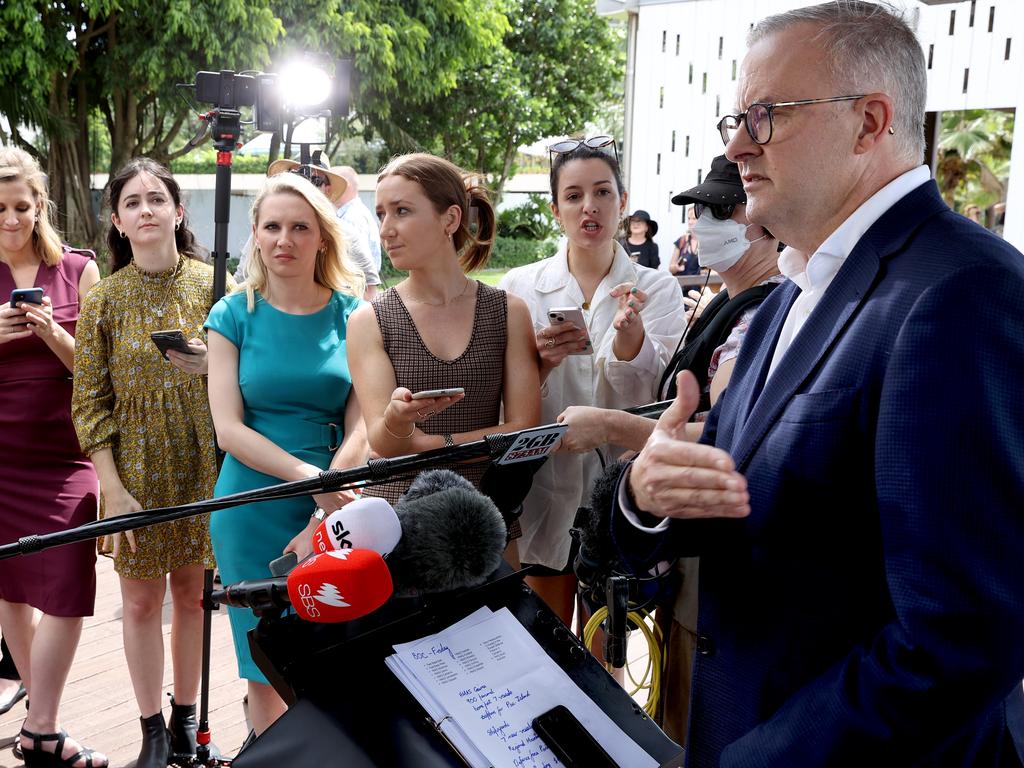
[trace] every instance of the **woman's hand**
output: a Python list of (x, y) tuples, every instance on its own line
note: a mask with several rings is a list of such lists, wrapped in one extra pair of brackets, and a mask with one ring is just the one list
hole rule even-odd
[(605, 409), (586, 406), (569, 406), (557, 417), (557, 422), (568, 426), (569, 430), (562, 436), (559, 450), (574, 453), (582, 453), (609, 443), (607, 417), (608, 413)]
[(342, 490), (340, 491), (323, 493), (314, 495), (313, 498), (318, 507), (329, 513), (334, 511), (357, 499), (358, 497), (354, 490)]
[(423, 422), (465, 398), (465, 393), (444, 397), (413, 399), (413, 394), (408, 388), (398, 387), (393, 392), (383, 414), (386, 429), (396, 438), (412, 437), (417, 422)]
[[(136, 499), (125, 489), (121, 487), (110, 492), (104, 492), (104, 519), (111, 519), (115, 517), (136, 512), (142, 511), (142, 507)], [(122, 533), (116, 533), (105, 536), (105, 546), (112, 547), (114, 558), (118, 557), (121, 545), (120, 541)], [(137, 551), (133, 530), (123, 531), (123, 535), (127, 541), (132, 553)]]
[(12, 309), (7, 302), (0, 309), (0, 344), (30, 336), (33, 332), (27, 323), (25, 307), (26, 303), (22, 302)]
[(45, 341), (50, 341), (58, 338), (64, 333), (64, 329), (53, 320), (52, 302), (49, 296), (44, 296), (42, 305), (38, 305), (30, 303), (19, 303), (19, 307), (25, 309), (25, 317), (29, 324), (28, 329)]
[(612, 324), (614, 329), (618, 332), (635, 332), (644, 330), (640, 314), (645, 305), (648, 298), (647, 294), (639, 289), (634, 283), (626, 282), (615, 286), (608, 295), (618, 300), (618, 309)]
[(695, 322), (701, 315), (715, 295), (715, 293), (706, 289), (699, 291), (695, 289), (691, 289), (683, 298), (684, 310), (688, 313), (692, 313), (692, 317), (688, 318), (688, 322)]
[(313, 549), (313, 544), (312, 539), (319, 522), (311, 516), (309, 524), (290, 541), (283, 550), (281, 554), (286, 554), (290, 552), (294, 552), (298, 562), (302, 561), (312, 553)]
[(206, 375), (208, 371), (207, 346), (200, 338), (193, 338), (188, 341), (188, 345), (193, 351), (190, 355), (171, 349), (167, 350), (167, 356), (170, 363), (183, 372), (195, 375)]
[(575, 352), (587, 351), (591, 344), (586, 329), (580, 329), (573, 322), (566, 321), (549, 325), (537, 331), (535, 338), (537, 350), (541, 361), (542, 376), (559, 366), (567, 356)]

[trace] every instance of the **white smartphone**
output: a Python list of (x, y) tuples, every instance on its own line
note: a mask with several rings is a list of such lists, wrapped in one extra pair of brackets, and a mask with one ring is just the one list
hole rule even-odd
[(413, 400), (444, 397), (452, 397), (464, 393), (464, 389), (460, 387), (454, 388), (427, 390), (417, 392), (412, 395)]
[(577, 307), (556, 307), (548, 310), (547, 314), (550, 324), (569, 322), (573, 324), (578, 328), (586, 333), (587, 346), (583, 349), (574, 351), (570, 353), (578, 355), (583, 354), (592, 354), (593, 350), (586, 322), (581, 309)]

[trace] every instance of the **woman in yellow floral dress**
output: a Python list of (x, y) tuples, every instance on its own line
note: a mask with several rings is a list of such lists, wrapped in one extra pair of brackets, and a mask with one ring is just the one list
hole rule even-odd
[[(178, 186), (167, 169), (148, 158), (135, 158), (111, 180), (109, 191), (112, 224), (107, 237), (114, 272), (91, 291), (79, 320), (72, 411), (81, 446), (97, 467), (105, 518), (157, 507), (189, 503), (211, 497), (217, 474), (214, 439), (206, 392), (206, 347), (200, 337), (212, 300), (213, 268), (199, 260), (199, 249), (186, 223)], [(169, 753), (195, 752), (195, 705), (200, 675), (202, 622), (200, 603), (204, 569), (214, 565), (206, 515), (114, 535), (104, 543), (113, 553), (123, 598), (123, 635), (128, 668), (141, 714), (143, 737), (137, 768), (165, 768)], [(173, 604), (171, 646), (174, 682), (169, 738), (162, 714), (163, 646), (161, 614), (168, 574)], [(194, 354), (169, 351), (166, 361), (150, 339), (151, 331), (182, 329)]]

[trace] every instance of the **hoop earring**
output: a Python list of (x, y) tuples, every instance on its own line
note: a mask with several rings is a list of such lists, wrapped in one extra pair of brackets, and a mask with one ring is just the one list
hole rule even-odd
[(182, 221), (178, 220), (180, 221), (177, 221), (174, 228), (176, 231), (180, 230), (182, 223)]
[(119, 230), (120, 237), (125, 240), (127, 236), (126, 235), (125, 231), (121, 230)]

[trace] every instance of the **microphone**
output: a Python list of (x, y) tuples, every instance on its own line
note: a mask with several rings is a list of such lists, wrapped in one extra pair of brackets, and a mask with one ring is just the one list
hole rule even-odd
[(392, 579), (387, 566), (379, 553), (366, 549), (347, 549), (317, 554), (303, 561), (286, 577), (242, 581), (211, 593), (211, 602), (237, 607), (251, 608), (257, 614), (277, 612), (291, 606), (300, 618), (314, 623), (335, 623), (357, 619), (377, 609), (389, 599), (392, 593)]
[(402, 536), (401, 525), (393, 507), (383, 498), (362, 497), (333, 512), (318, 525), (312, 537), (313, 553), (319, 554), (334, 550), (353, 549), (370, 549), (384, 556), (391, 552)]
[(615, 668), (622, 668), (626, 661), (627, 632), (630, 622), (626, 616), (635, 606), (648, 604), (673, 593), (679, 588), (678, 572), (665, 564), (660, 564), (647, 574), (636, 574), (617, 554), (611, 536), (611, 512), (620, 475), (626, 462), (618, 462), (609, 466), (596, 482), (592, 490), (589, 507), (579, 508), (570, 533), (580, 544), (573, 566), (582, 594), (594, 612), (601, 605), (607, 606), (608, 616), (605, 623), (604, 658)]
[(500, 565), (506, 544), (506, 527), (500, 512), (493, 501), (476, 490), (468, 480), (450, 470), (430, 470), (417, 477), (395, 507), (402, 529), (402, 537), (387, 559), (397, 596), (408, 596), (439, 593), (481, 585)]

